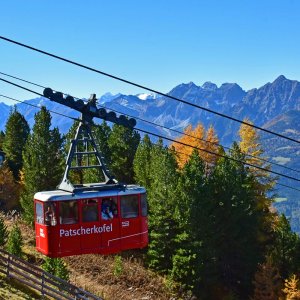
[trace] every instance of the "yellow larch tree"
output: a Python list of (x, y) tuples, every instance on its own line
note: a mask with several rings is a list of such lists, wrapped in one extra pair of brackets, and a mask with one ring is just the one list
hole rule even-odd
[[(251, 126), (253, 124), (247, 117), (243, 121), (251, 125), (250, 126), (246, 124), (242, 124), (239, 131), (240, 141), (239, 145), (241, 150), (246, 156), (245, 160), (247, 164), (254, 165), (248, 167), (252, 173), (258, 180), (258, 182), (263, 183), (262, 188), (263, 186), (265, 192), (269, 190), (273, 187), (275, 183), (274, 179), (270, 177), (270, 173), (267, 171), (271, 169), (270, 164), (266, 162), (266, 158), (263, 155), (264, 152), (261, 145), (259, 140), (259, 136), (255, 128)], [(260, 168), (266, 169), (265, 170), (259, 169)], [(257, 166), (258, 168), (254, 167), (253, 166)]]
[[(218, 149), (218, 139), (214, 129), (211, 125), (206, 133), (204, 127), (200, 122), (193, 130), (192, 125), (187, 126), (184, 131), (184, 134), (178, 138), (171, 145), (177, 153), (177, 159), (179, 167), (182, 168), (188, 160), (192, 153), (195, 148), (203, 149), (208, 151), (217, 153)], [(215, 162), (216, 156), (205, 151), (198, 150), (200, 156), (206, 163), (211, 164)]]
[(209, 164), (209, 165), (213, 165), (216, 163), (218, 156), (209, 153), (209, 152), (214, 153), (218, 153), (219, 145), (218, 146), (219, 140), (216, 134), (215, 129), (211, 126), (210, 126), (206, 133), (206, 138), (204, 139), (208, 142), (204, 142), (204, 149), (208, 151), (208, 152), (205, 152), (201, 151), (203, 160)]
[[(259, 136), (254, 127), (246, 124), (242, 124), (239, 131), (240, 141), (239, 145), (241, 150), (245, 155), (245, 162), (252, 165), (248, 166), (250, 175), (251, 173), (254, 179), (253, 184), (253, 189), (256, 195), (256, 202), (258, 209), (271, 212), (270, 214), (266, 214), (264, 218), (260, 221), (260, 227), (258, 233), (258, 237), (263, 240), (267, 242), (268, 236), (264, 234), (265, 228), (271, 228), (274, 224), (275, 220), (274, 218), (275, 214), (272, 213), (271, 204), (273, 200), (269, 195), (269, 193), (272, 189), (276, 182), (276, 178), (272, 177), (268, 171), (272, 168), (263, 155), (264, 151), (263, 150), (259, 140)], [(253, 124), (250, 120), (246, 118), (244, 122), (249, 124)], [(258, 168), (254, 167), (257, 166)]]
[(285, 286), (283, 290), (284, 294), (286, 294), (286, 300), (300, 300), (299, 279), (295, 276), (297, 275), (292, 275), (290, 278), (285, 280)]
[[(242, 124), (239, 131), (239, 135), (241, 140), (239, 144), (241, 150), (244, 154), (249, 155), (246, 160), (247, 160), (247, 163), (255, 165), (262, 167), (263, 163), (260, 159), (263, 153), (260, 142), (259, 141), (259, 136), (256, 131), (253, 127), (246, 124)], [(243, 122), (253, 125), (253, 124), (248, 118), (244, 118)]]

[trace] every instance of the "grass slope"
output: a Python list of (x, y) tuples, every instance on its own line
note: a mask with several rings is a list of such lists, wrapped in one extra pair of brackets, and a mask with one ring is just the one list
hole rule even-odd
[[(145, 300), (158, 300), (177, 299), (168, 289), (165, 279), (146, 269), (142, 265), (142, 259), (138, 259), (129, 252), (122, 253), (122, 258), (121, 262), (116, 263), (116, 256), (86, 255), (67, 257), (64, 260), (70, 273), (70, 282), (75, 285), (84, 289), (107, 300), (113, 300), (117, 299), (128, 300), (136, 299)], [(44, 256), (39, 253), (35, 250), (35, 234), (34, 230), (19, 220), (19, 225), (21, 229), (24, 245), (23, 249), (24, 253), (23, 259), (40, 266), (43, 262)], [(40, 299), (38, 298), (27, 298), (23, 294), (23, 298), (13, 298), (6, 295), (4, 299)], [(8, 219), (6, 223), (9, 229), (12, 227), (14, 221)], [(7, 283), (2, 290), (9, 292)]]

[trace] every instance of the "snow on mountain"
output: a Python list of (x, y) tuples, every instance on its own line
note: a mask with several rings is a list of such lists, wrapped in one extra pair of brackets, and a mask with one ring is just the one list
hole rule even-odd
[(147, 100), (151, 100), (156, 99), (159, 95), (154, 94), (152, 93), (150, 94), (144, 93), (140, 94), (138, 94), (135, 96), (141, 100), (145, 100), (143, 101)]
[(114, 99), (120, 96), (121, 95), (120, 93), (113, 95), (113, 94), (109, 92), (107, 93), (106, 93), (103, 95), (98, 99), (98, 103), (102, 105), (113, 100)]

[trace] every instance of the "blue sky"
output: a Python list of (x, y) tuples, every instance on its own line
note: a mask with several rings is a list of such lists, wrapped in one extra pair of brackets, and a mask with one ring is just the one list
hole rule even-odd
[[(246, 90), (260, 86), (273, 80), (281, 74), (290, 79), (300, 80), (300, 20), (299, 16), (300, 1), (294, 0), (209, 1), (195, 0), (186, 1), (172, 0), (133, 1), (99, 0), (72, 1), (42, 0), (11, 0), (0, 2), (0, 35), (70, 59), (166, 93), (179, 83), (192, 81), (199, 86), (206, 81), (211, 81), (219, 85), (225, 82), (236, 82)], [(0, 71), (66, 92), (78, 97), (88, 97), (92, 92), (99, 96), (107, 92), (133, 94), (144, 93), (145, 91), (96, 74), (0, 40)], [(7, 85), (0, 81), (0, 93), (22, 100), (34, 98), (32, 94)], [(13, 103), (0, 97), (0, 102)]]

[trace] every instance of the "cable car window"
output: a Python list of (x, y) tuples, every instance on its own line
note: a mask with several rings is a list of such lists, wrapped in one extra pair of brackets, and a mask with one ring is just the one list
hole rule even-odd
[(101, 216), (103, 220), (110, 220), (114, 218), (114, 217), (118, 217), (118, 213), (117, 200), (116, 198), (104, 198), (102, 199), (101, 212)]
[(35, 206), (36, 214), (36, 223), (40, 224), (44, 224), (43, 206), (42, 203), (36, 202)]
[(145, 216), (143, 217), (147, 216), (147, 198), (146, 194), (141, 194), (141, 212), (142, 216)]
[(60, 220), (60, 224), (73, 224), (78, 223), (78, 205), (76, 201), (63, 201), (61, 202), (60, 203), (59, 210)]
[(96, 199), (85, 199), (84, 201), (83, 199), (82, 214), (82, 218), (83, 222), (93, 222), (98, 221), (98, 200)]
[(55, 226), (57, 224), (56, 217), (55, 208), (55, 204), (53, 203), (45, 203), (44, 206), (44, 216), (45, 224), (48, 225)]
[(122, 218), (133, 218), (138, 216), (138, 196), (136, 195), (127, 195), (121, 197), (121, 214)]

